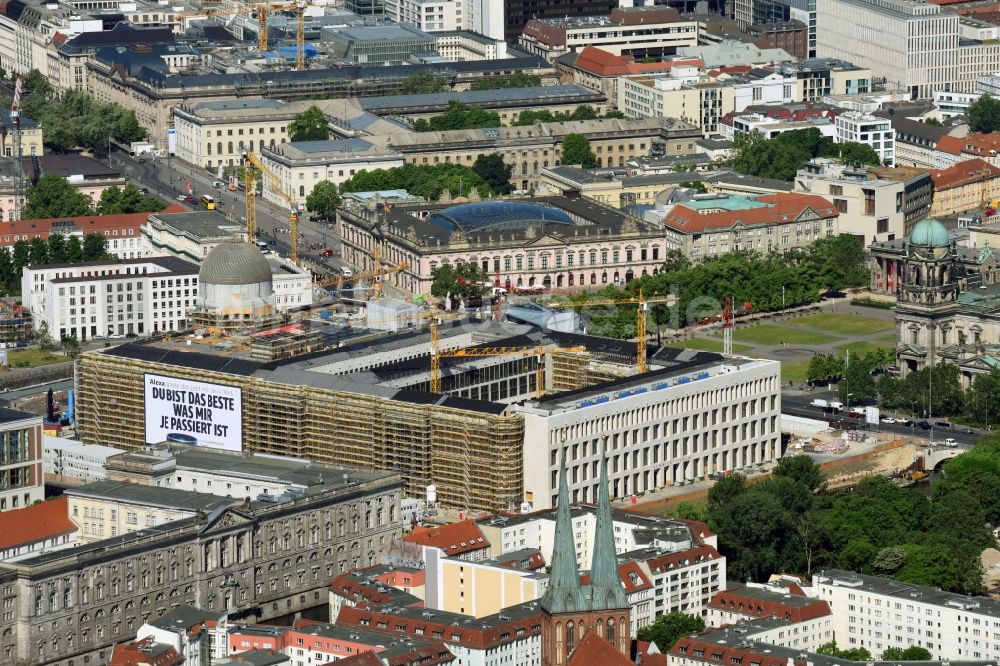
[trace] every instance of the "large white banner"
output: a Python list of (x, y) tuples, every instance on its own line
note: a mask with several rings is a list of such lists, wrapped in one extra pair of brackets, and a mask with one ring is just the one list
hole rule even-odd
[(238, 451), (242, 451), (242, 393), (240, 388), (211, 383), (199, 382), (145, 373), (145, 437), (147, 444), (169, 441)]

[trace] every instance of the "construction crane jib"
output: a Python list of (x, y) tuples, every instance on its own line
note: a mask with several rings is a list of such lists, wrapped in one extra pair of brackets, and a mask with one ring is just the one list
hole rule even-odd
[(243, 160), (245, 184), (247, 233), (249, 243), (255, 243), (258, 231), (256, 217), (256, 176), (253, 169), (258, 170), (270, 180), (268, 189), (288, 204), (290, 210), (289, 219), (289, 231), (290, 259), (295, 265), (299, 265), (299, 226), (298, 205), (294, 196), (282, 189), (283, 180), (267, 167), (263, 163), (257, 156), (248, 152), (243, 154)]
[(648, 371), (647, 354), (648, 340), (647, 342), (646, 316), (649, 304), (673, 304), (674, 298), (661, 297), (646, 299), (641, 289), (637, 296), (623, 299), (589, 300), (578, 303), (574, 302), (553, 304), (545, 304), (551, 308), (582, 308), (590, 306), (620, 305), (636, 305), (636, 351), (635, 362), (639, 375)]

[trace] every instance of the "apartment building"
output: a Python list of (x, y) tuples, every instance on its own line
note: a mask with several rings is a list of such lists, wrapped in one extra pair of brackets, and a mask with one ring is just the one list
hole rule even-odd
[(42, 458), (42, 416), (8, 408), (0, 408), (0, 512), (12, 509), (27, 507), (45, 498)]
[[(936, 90), (957, 89), (960, 78), (959, 15), (942, 11), (939, 5), (908, 0), (816, 0), (817, 22), (821, 28), (817, 34), (817, 55), (838, 58), (871, 70), (875, 76), (884, 79), (887, 89), (906, 89), (915, 98), (931, 98)], [(976, 77), (989, 72), (983, 70)]]
[(709, 258), (732, 251), (754, 250), (764, 254), (806, 247), (816, 239), (840, 234), (839, 213), (829, 200), (821, 196), (796, 193), (777, 193), (752, 197), (721, 195), (700, 195), (676, 205), (666, 214), (662, 221), (668, 246), (697, 261), (704, 257)]
[(879, 157), (881, 163), (887, 166), (893, 166), (895, 162), (895, 146), (894, 133), (888, 120), (871, 115), (857, 112), (848, 112), (837, 115), (834, 122), (836, 130), (835, 141), (839, 143), (851, 142), (864, 144), (872, 148)]
[(378, 631), (391, 631), (396, 635), (412, 636), (424, 641), (429, 637), (443, 642), (462, 665), (469, 666), (492, 666), (496, 664), (515, 664), (526, 666), (540, 666), (542, 612), (537, 602), (508, 606), (497, 614), (476, 618), (456, 613), (418, 608), (377, 607), (373, 609), (349, 607), (342, 608), (336, 619), (336, 625)]
[(630, 55), (637, 59), (660, 58), (676, 54), (680, 48), (698, 46), (698, 22), (685, 19), (673, 8), (658, 6), (643, 7), (615, 8), (606, 16), (568, 16), (561, 18), (533, 19), (525, 27), (519, 43), (522, 48), (551, 62), (568, 53), (581, 50), (592, 45), (616, 55)]
[(935, 659), (948, 661), (993, 660), (1000, 658), (1000, 602), (992, 598), (960, 595), (925, 586), (840, 570), (827, 570), (813, 576), (813, 593), (816, 598), (828, 602), (832, 612), (832, 628), (839, 645), (844, 648), (864, 647), (873, 654), (880, 654), (887, 648), (924, 647)]
[(827, 602), (807, 596), (799, 585), (785, 583), (736, 585), (715, 594), (708, 604), (706, 625), (710, 627), (720, 627), (769, 618), (781, 619), (789, 623), (787, 635), (779, 637), (778, 644), (813, 652), (833, 638), (831, 610)]
[(856, 167), (840, 164), (831, 159), (819, 158), (808, 163), (795, 177), (795, 191), (819, 195), (831, 201), (838, 214), (838, 232), (856, 235), (865, 244), (905, 238), (914, 224), (931, 213), (931, 203), (937, 196), (931, 176), (925, 171), (913, 168), (886, 168)]
[(620, 82), (620, 108), (628, 117), (676, 117), (700, 127), (706, 135), (719, 134), (722, 118), (729, 114), (742, 111), (752, 105), (786, 104), (802, 101), (802, 86), (796, 77), (760, 69), (752, 70), (744, 76), (735, 76), (720, 80), (699, 74), (694, 67), (684, 68), (673, 67), (669, 76), (652, 78), (622, 78)]
[(46, 321), (53, 336), (75, 336), (79, 341), (110, 335), (137, 335), (161, 331), (182, 330), (187, 326), (187, 310), (195, 306), (198, 293), (198, 266), (173, 257), (151, 257), (143, 259), (79, 262), (75, 264), (48, 264), (24, 268), (22, 276), (22, 292), (25, 303), (33, 313), (36, 328)]
[(124, 452), (120, 449), (96, 444), (85, 445), (73, 439), (43, 435), (43, 470), (46, 475), (52, 475), (59, 483), (86, 483), (106, 479), (105, 463), (109, 457)]
[(402, 539), (406, 542), (438, 550), (443, 556), (473, 562), (487, 559), (490, 548), (490, 543), (483, 535), (478, 525), (471, 518), (438, 526), (416, 526)]
[(979, 211), (990, 206), (1000, 192), (1000, 168), (980, 158), (976, 158), (958, 163), (946, 169), (938, 170), (931, 173), (934, 186), (934, 199), (930, 215), (939, 216), (949, 216), (975, 210)]

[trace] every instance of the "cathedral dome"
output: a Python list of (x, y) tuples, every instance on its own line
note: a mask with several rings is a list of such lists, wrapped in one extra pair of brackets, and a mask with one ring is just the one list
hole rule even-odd
[(928, 217), (920, 221), (913, 227), (908, 241), (910, 245), (929, 248), (939, 248), (948, 247), (950, 243), (949, 233), (942, 223), (936, 219)]

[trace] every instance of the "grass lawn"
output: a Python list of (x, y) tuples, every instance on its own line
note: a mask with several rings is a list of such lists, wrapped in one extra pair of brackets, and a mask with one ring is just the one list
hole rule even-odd
[(897, 343), (897, 338), (895, 332), (890, 334), (876, 338), (877, 342), (886, 346), (895, 348)]
[[(704, 351), (721, 353), (723, 350), (723, 341), (719, 338), (714, 337), (710, 338), (697, 338), (690, 340), (681, 340), (668, 342), (663, 346), (674, 348), (681, 348), (694, 349)], [(752, 347), (745, 345), (740, 345), (733, 343), (733, 353), (740, 353), (750, 350)]]
[(763, 324), (747, 328), (738, 328), (733, 331), (734, 343), (748, 343), (760, 345), (777, 345), (781, 342), (797, 345), (825, 344), (837, 341), (837, 337), (781, 324)]
[(793, 381), (803, 383), (807, 381), (807, 377), (809, 361), (803, 361), (789, 362), (781, 361), (781, 377), (783, 382)]
[(865, 341), (857, 341), (839, 345), (835, 348), (841, 352), (845, 352), (849, 349), (852, 357), (862, 356), (870, 352), (880, 348), (891, 349), (891, 345), (883, 345)]
[(68, 356), (58, 355), (35, 348), (24, 348), (26, 349), (10, 350), (8, 353), (8, 363), (10, 368), (27, 367), (32, 367), (70, 361), (71, 360)]
[(837, 313), (824, 312), (793, 319), (788, 322), (788, 325), (812, 328), (825, 331), (837, 335), (866, 335), (882, 331), (894, 329), (894, 322), (890, 320), (885, 320), (869, 317), (848, 315)]

